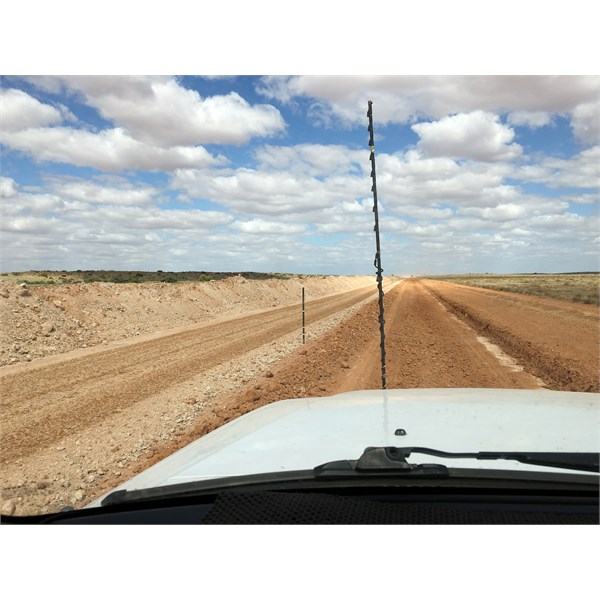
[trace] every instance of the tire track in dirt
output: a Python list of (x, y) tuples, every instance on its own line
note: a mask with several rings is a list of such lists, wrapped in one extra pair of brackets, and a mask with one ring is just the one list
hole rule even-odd
[(478, 332), (490, 339), (504, 351), (513, 357), (531, 373), (544, 380), (551, 389), (569, 391), (600, 392), (600, 328), (597, 308), (586, 305), (551, 299), (460, 285), (430, 280), (422, 280), (421, 284), (437, 298), (450, 312), (467, 323)]
[[(209, 325), (194, 326), (178, 333), (168, 334), (149, 340), (40, 367), (34, 363), (13, 368), (0, 375), (0, 383), (2, 390), (0, 424), (2, 435), (2, 463), (26, 456), (67, 436), (101, 421), (112, 413), (231, 359), (298, 329), (300, 312), (298, 304)], [(373, 286), (306, 302), (307, 318), (315, 321), (339, 312), (374, 295)]]
[[(532, 389), (539, 388), (539, 382), (530, 375), (503, 364), (480, 340), (473, 330), (457, 319), (452, 319), (449, 313), (414, 279), (408, 279), (390, 300), (386, 315), (386, 376), (388, 388), (517, 388)], [(354, 368), (338, 388), (339, 392), (380, 387), (380, 354), (378, 339), (371, 342), (367, 351), (360, 356), (356, 366), (369, 364), (370, 376), (361, 375), (359, 368)]]

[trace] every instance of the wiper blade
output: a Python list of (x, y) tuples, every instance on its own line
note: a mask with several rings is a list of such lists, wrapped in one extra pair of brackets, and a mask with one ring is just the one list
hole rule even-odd
[(407, 447), (398, 449), (407, 457), (412, 453), (418, 453), (441, 457), (456, 458), (470, 458), (480, 460), (512, 460), (527, 464), (593, 472), (599, 472), (600, 468), (599, 460), (600, 456), (598, 453), (570, 452), (521, 452), (517, 451), (499, 452), (485, 452), (467, 453), (445, 452), (440, 450), (423, 447)]
[(366, 473), (373, 472), (383, 473), (387, 472), (412, 474), (423, 473), (434, 474), (436, 469), (439, 471), (447, 468), (442, 465), (421, 465), (409, 464), (407, 460), (413, 453), (423, 454), (445, 458), (458, 458), (482, 460), (512, 460), (527, 464), (592, 472), (599, 472), (599, 453), (563, 452), (523, 452), (517, 451), (497, 452), (450, 452), (424, 447), (368, 447), (357, 461), (336, 461), (327, 463), (316, 468), (317, 473), (324, 475), (334, 470), (362, 472)]

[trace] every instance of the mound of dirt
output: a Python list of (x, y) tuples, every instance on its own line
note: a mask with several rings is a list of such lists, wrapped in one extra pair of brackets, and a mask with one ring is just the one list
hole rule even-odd
[(32, 285), (0, 282), (0, 366), (14, 364), (69, 351), (197, 323), (203, 323), (257, 310), (299, 303), (303, 286), (308, 300), (361, 287), (373, 283), (373, 277), (300, 277), (289, 279), (248, 280), (239, 275), (222, 280), (205, 282), (119, 284), (111, 283), (89, 283), (57, 285)]

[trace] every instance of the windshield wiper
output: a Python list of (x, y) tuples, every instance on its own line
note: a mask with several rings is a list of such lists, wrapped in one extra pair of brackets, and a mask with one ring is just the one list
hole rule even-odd
[(421, 447), (399, 449), (405, 451), (405, 456), (409, 457), (412, 452), (442, 457), (457, 458), (471, 458), (479, 460), (512, 460), (527, 464), (593, 472), (599, 472), (600, 467), (599, 462), (600, 455), (596, 453), (570, 452), (488, 452), (462, 453), (446, 452), (434, 449)]
[(359, 460), (333, 461), (315, 468), (315, 474), (325, 476), (335, 471), (353, 471), (357, 473), (408, 473), (413, 474), (428, 475), (440, 474), (446, 467), (442, 465), (416, 464), (409, 464), (407, 460), (412, 453), (416, 453), (445, 458), (457, 458), (483, 460), (512, 460), (527, 464), (592, 472), (599, 472), (599, 453), (563, 452), (521, 452), (517, 451), (503, 452), (450, 452), (424, 447), (367, 447)]
[(117, 490), (108, 495), (101, 503), (102, 507), (138, 501), (178, 498), (200, 494), (218, 493), (228, 489), (255, 488), (284, 489), (304, 483), (312, 485), (316, 482), (330, 481), (335, 479), (356, 481), (382, 477), (400, 478), (409, 480), (446, 479), (453, 476), (452, 470), (442, 464), (411, 464), (406, 460), (413, 453), (452, 458), (468, 458), (482, 460), (514, 460), (524, 463), (568, 469), (595, 472), (599, 470), (599, 455), (594, 453), (498, 452), (456, 453), (421, 447), (367, 447), (359, 460), (341, 460), (328, 462), (311, 470), (288, 471), (243, 475), (189, 482), (136, 490)]

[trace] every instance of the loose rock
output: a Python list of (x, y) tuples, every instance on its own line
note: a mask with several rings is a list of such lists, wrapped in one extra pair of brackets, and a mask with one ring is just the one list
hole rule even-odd
[(16, 510), (16, 506), (15, 502), (11, 499), (6, 501), (2, 504), (1, 513), (3, 515), (8, 516), (12, 516)]

